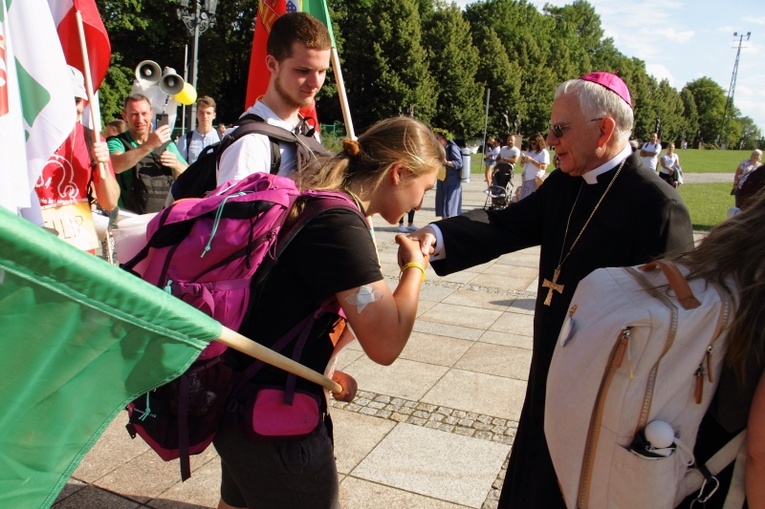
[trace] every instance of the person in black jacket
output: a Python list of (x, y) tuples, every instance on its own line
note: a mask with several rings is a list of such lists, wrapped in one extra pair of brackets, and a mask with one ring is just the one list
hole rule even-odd
[(668, 252), (692, 248), (693, 238), (689, 214), (680, 196), (651, 170), (642, 167), (640, 157), (632, 152), (628, 142), (634, 119), (629, 89), (620, 78), (610, 73), (596, 72), (563, 83), (556, 90), (547, 140), (560, 160), (560, 170), (551, 173), (537, 192), (505, 209), (497, 211), (474, 210), (464, 215), (437, 222), (413, 233), (411, 237), (420, 240), (424, 253), (432, 254), (432, 266), (439, 275), (445, 275), (492, 260), (504, 254), (536, 245), (541, 246), (537, 298), (535, 310), (533, 353), (525, 400), (499, 504), (499, 508), (565, 508), (545, 438), (543, 424), (547, 373), (558, 334), (578, 282), (596, 268), (633, 265), (661, 257)]

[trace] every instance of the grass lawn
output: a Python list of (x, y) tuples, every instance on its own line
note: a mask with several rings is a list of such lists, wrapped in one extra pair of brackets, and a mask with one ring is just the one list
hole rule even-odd
[[(675, 151), (679, 157), (684, 173), (734, 173), (738, 165), (744, 160), (750, 157), (752, 151), (746, 150), (707, 150), (689, 149), (684, 151), (680, 150)], [(471, 174), (483, 174), (485, 169), (482, 158), (480, 154), (473, 154), (471, 157)], [(515, 170), (520, 171), (520, 167)], [(665, 149), (662, 154), (666, 152)]]
[(730, 195), (731, 185), (727, 183), (705, 183), (703, 184), (685, 184), (680, 186), (678, 190), (690, 213), (692, 225), (695, 231), (708, 231), (727, 218), (727, 210), (734, 206), (734, 197)]
[(751, 156), (751, 151), (747, 150), (705, 150), (689, 149), (684, 151), (680, 150), (675, 151), (679, 157), (680, 163), (684, 173), (729, 173), (733, 174), (740, 163)]
[[(731, 183), (706, 183), (704, 184), (685, 184), (680, 186), (679, 191), (690, 212), (693, 229), (697, 231), (708, 231), (721, 222), (726, 218), (728, 209), (734, 205), (734, 198), (730, 195)], [(741, 161), (749, 158), (751, 151), (721, 150), (705, 150), (689, 149), (684, 151), (677, 151), (684, 173), (730, 173), (732, 182), (732, 175)], [(483, 175), (484, 167), (480, 154), (471, 155), (471, 173)]]

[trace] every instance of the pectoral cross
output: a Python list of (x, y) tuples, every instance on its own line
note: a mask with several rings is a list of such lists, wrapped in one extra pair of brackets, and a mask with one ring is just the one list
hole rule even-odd
[(564, 290), (564, 285), (556, 283), (560, 274), (561, 269), (559, 267), (554, 270), (554, 274), (552, 280), (544, 279), (542, 286), (548, 288), (548, 293), (544, 301), (544, 305), (549, 307), (551, 304), (551, 300), (553, 296), (553, 291), (557, 291), (557, 292), (562, 294), (563, 288)]

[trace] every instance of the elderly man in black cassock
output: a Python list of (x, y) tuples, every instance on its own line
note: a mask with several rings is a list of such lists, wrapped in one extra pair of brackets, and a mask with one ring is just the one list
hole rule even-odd
[(500, 508), (527, 509), (565, 508), (544, 435), (544, 419), (546, 380), (556, 340), (578, 282), (598, 267), (634, 265), (661, 257), (670, 252), (693, 248), (693, 238), (689, 214), (677, 191), (663, 182), (655, 173), (641, 167), (641, 160), (628, 143), (634, 120), (630, 92), (618, 75), (596, 72), (563, 83), (556, 90), (547, 140), (560, 160), (560, 170), (552, 172), (538, 191), (527, 198), (501, 211), (474, 210), (466, 214), (434, 223), (410, 235), (420, 240), (424, 252), (432, 253), (432, 266), (440, 276), (487, 262), (507, 253), (537, 245), (541, 246), (538, 294), (535, 307), (533, 353), (525, 400), (499, 504)]

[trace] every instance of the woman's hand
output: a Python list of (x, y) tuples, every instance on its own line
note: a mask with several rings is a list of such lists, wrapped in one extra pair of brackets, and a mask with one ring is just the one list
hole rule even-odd
[(342, 392), (338, 393), (333, 392), (334, 399), (338, 401), (350, 402), (354, 399), (358, 389), (357, 381), (350, 375), (344, 372), (336, 370), (331, 379), (341, 385), (343, 389)]
[(425, 227), (409, 234), (400, 234), (395, 237), (395, 241), (399, 245), (398, 262), (400, 267), (411, 262), (421, 263), (426, 267), (430, 256), (434, 252), (436, 243), (436, 238), (431, 227)]

